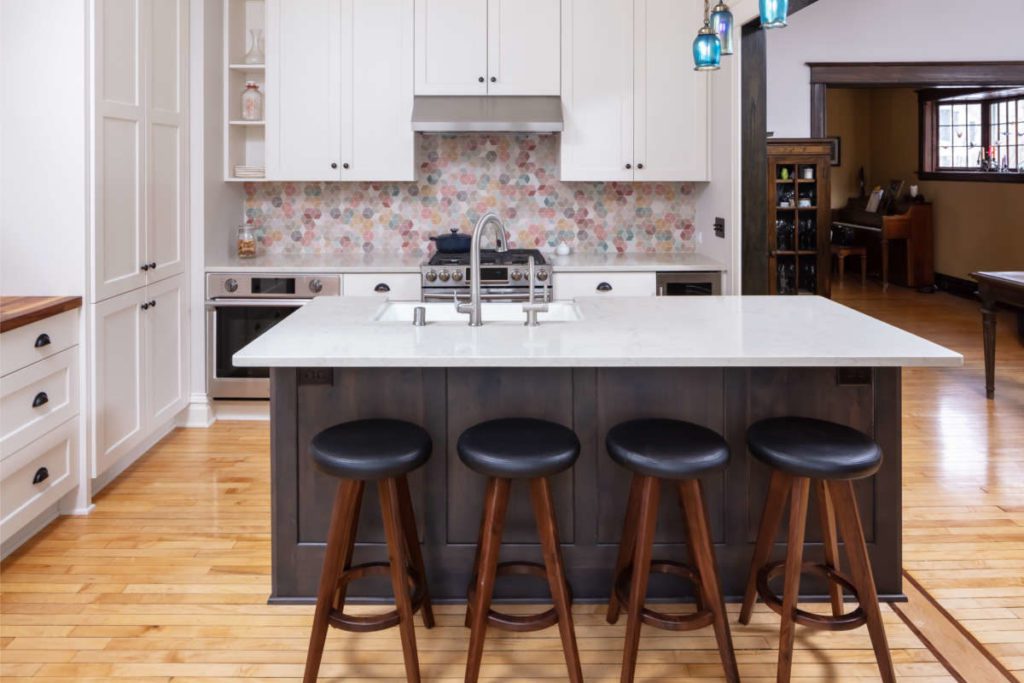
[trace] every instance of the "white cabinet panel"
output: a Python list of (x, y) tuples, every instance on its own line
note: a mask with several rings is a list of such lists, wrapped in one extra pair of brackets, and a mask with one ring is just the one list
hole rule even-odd
[(48, 507), (55, 503), (76, 485), (79, 458), (78, 435), (78, 419), (72, 418), (0, 463), (0, 542), (4, 542)]
[(93, 402), (94, 438), (92, 477), (98, 476), (143, 438), (145, 429), (144, 396), (145, 367), (144, 362), (143, 317), (146, 313), (141, 307), (146, 299), (146, 289), (142, 288), (95, 304), (93, 316), (93, 377), (95, 397)]
[(341, 179), (341, 72), (341, 0), (267, 0), (266, 68), (268, 103), (265, 107), (267, 146), (267, 174), (269, 179), (337, 181)]
[(186, 304), (182, 275), (147, 287), (147, 300), (150, 306), (144, 313), (145, 360), (147, 368), (147, 410), (149, 425), (155, 428), (170, 419), (185, 406), (187, 401)]
[(417, 95), (482, 95), (487, 93), (487, 0), (416, 0), (415, 11), (416, 74), (415, 91)]
[(411, 181), (415, 179), (415, 142), (409, 119), (413, 104), (414, 54), (414, 0), (342, 0), (343, 51), (342, 74), (342, 179), (354, 181)]
[(153, 0), (150, 5), (149, 40), (150, 50), (148, 88), (149, 104), (151, 109), (179, 114), (182, 110), (182, 95), (183, 71), (186, 64), (182, 50), (185, 14), (184, 7), (187, 0)]
[(393, 273), (373, 274), (362, 273), (358, 274), (344, 274), (343, 279), (343, 289), (345, 296), (379, 296), (385, 299), (395, 301), (419, 301), (421, 297), (421, 282), (419, 273)]
[(140, 104), (139, 97), (138, 76), (142, 68), (138, 47), (138, 29), (140, 21), (140, 0), (100, 0), (96, 6), (97, 40), (104, 46), (97, 63), (97, 91), (101, 101), (132, 106)]
[(140, 267), (145, 259), (141, 165), (140, 120), (105, 116), (98, 124), (98, 151), (96, 223), (94, 233), (94, 298), (98, 300), (145, 285), (145, 273)]
[(703, 18), (701, 4), (674, 0), (635, 0), (635, 160), (637, 181), (702, 181), (708, 179), (708, 73), (693, 70), (690, 43), (679, 38), (679, 26), (699, 26)]
[(627, 181), (633, 179), (633, 31), (633, 0), (562, 0), (562, 99), (565, 117), (565, 128), (561, 136), (561, 179), (567, 181)]
[(560, 95), (560, 80), (561, 0), (488, 0), (488, 95)]
[(147, 273), (151, 282), (181, 273), (184, 266), (185, 235), (183, 210), (187, 204), (184, 194), (184, 147), (181, 139), (183, 131), (176, 125), (153, 124), (150, 128), (149, 191), (148, 202), (147, 259), (150, 264), (157, 265)]
[(78, 389), (78, 348), (74, 347), (0, 378), (0, 459), (16, 450), (22, 448), (79, 412)]
[(656, 273), (652, 272), (641, 273), (576, 272), (572, 273), (555, 273), (553, 279), (554, 296), (556, 300), (570, 300), (582, 297), (602, 296), (615, 297), (655, 296), (656, 292)]
[(3, 333), (0, 339), (0, 375), (6, 375), (36, 362), (52, 356), (66, 349), (78, 344), (79, 330), (79, 310), (75, 309)]

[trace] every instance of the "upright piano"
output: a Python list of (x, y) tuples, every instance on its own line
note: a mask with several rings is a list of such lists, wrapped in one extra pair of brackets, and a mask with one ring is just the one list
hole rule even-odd
[(887, 287), (890, 280), (891, 243), (899, 243), (901, 260), (895, 263), (895, 282), (914, 288), (930, 287), (934, 285), (934, 241), (931, 203), (922, 202), (898, 202), (889, 213), (875, 213), (866, 210), (867, 198), (851, 198), (846, 206), (833, 212), (832, 242), (846, 246), (867, 246), (870, 254), (880, 254), (883, 287)]

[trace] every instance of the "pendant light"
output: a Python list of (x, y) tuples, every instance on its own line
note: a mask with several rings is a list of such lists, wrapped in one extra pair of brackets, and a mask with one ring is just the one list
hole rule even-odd
[(711, 26), (709, 14), (709, 0), (704, 0), (704, 24), (693, 43), (693, 52), (695, 64), (695, 70), (700, 71), (718, 70), (720, 66), (722, 50), (722, 43), (715, 31)]
[(721, 47), (721, 53), (724, 55), (730, 55), (734, 54), (733, 35), (734, 18), (728, 6), (723, 2), (719, 2), (711, 11), (710, 19), (711, 21), (711, 26), (720, 39)]
[(787, 27), (788, 4), (788, 0), (760, 0), (760, 16), (762, 27), (766, 29)]

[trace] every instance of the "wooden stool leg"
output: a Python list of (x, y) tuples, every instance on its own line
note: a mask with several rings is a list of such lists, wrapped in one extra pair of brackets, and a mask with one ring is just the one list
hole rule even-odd
[(628, 565), (633, 554), (636, 538), (636, 529), (640, 498), (641, 478), (635, 475), (632, 479), (622, 535), (620, 541), (617, 560), (613, 576), (611, 593), (606, 618), (608, 623), (612, 624), (617, 623), (621, 609), (615, 586), (620, 574)]
[(387, 541), (391, 578), (399, 619), (399, 628), (401, 637), (407, 680), (411, 683), (419, 683), (420, 677), (414, 627), (412, 603), (408, 579), (407, 560), (404, 547), (405, 541), (402, 527), (398, 488), (396, 480), (389, 478), (380, 481), (378, 485), (383, 519)]
[(861, 276), (862, 286), (866, 285), (867, 277), (867, 254), (864, 250), (860, 255)]
[(788, 475), (773, 470), (761, 518), (759, 530), (738, 623), (749, 624), (752, 612), (757, 596), (757, 576), (760, 568), (768, 562), (789, 493), (791, 479)]
[(838, 257), (838, 272), (840, 284), (841, 286), (843, 282), (845, 277), (845, 265), (846, 255), (841, 253)]
[(889, 259), (889, 240), (882, 240), (881, 246), (882, 266), (882, 273), (883, 291), (886, 291), (888, 287)]
[(488, 617), (495, 580), (499, 553), (509, 495), (510, 481), (506, 479), (490, 479), (484, 506), (484, 537), (481, 545), (478, 572), (475, 581), (475, 591), (471, 614), (471, 631), (465, 678), (466, 683), (475, 683), (479, 676)]
[(634, 678), (641, 628), (641, 613), (644, 605), (650, 570), (660, 494), (660, 481), (654, 477), (641, 477), (641, 488), (637, 534), (632, 564), (632, 574), (622, 669), (620, 679), (622, 683), (631, 683)]
[(558, 626), (568, 669), (569, 679), (572, 683), (582, 683), (583, 679), (579, 653), (575, 634), (569, 594), (560, 550), (556, 518), (551, 499), (547, 478), (537, 478), (530, 481), (531, 495), (538, 533), (541, 542), (548, 581), (555, 609), (558, 615)]
[(364, 483), (360, 481), (343, 480), (339, 484), (334, 503), (328, 534), (326, 551), (319, 586), (304, 675), (304, 683), (314, 683), (317, 679), (329, 623), (328, 619), (334, 604), (335, 593), (341, 572), (350, 562)]
[(985, 301), (982, 308), (984, 358), (986, 387), (986, 396), (989, 400), (994, 398), (995, 382), (996, 342), (997, 320), (996, 303), (992, 301)]
[[(480, 527), (478, 535), (471, 577), (471, 581), (475, 583), (479, 577), (481, 550), (483, 547), (487, 529), (487, 518), (486, 514), (482, 514)], [(472, 605), (467, 603), (464, 624), (465, 628), (469, 629), (472, 625)]]
[(679, 488), (685, 523), (688, 530), (689, 541), (700, 580), (700, 589), (704, 596), (704, 603), (714, 616), (713, 625), (726, 678), (731, 683), (739, 683), (740, 679), (729, 627), (724, 601), (721, 594), (713, 544), (710, 534), (701, 484), (700, 480), (687, 480), (680, 482)]
[(783, 592), (783, 608), (781, 619), (777, 680), (781, 683), (787, 683), (791, 677), (795, 628), (794, 614), (798, 604), (809, 494), (810, 479), (798, 477), (792, 480), (792, 488)]
[(850, 563), (851, 578), (859, 594), (861, 607), (865, 614), (868, 628), (882, 680), (886, 683), (895, 683), (896, 678), (878, 601), (877, 593), (852, 483), (848, 481), (829, 481), (828, 485), (835, 507), (835, 512)]
[[(840, 565), (835, 516), (827, 485), (824, 481), (814, 482), (814, 487), (818, 504), (825, 564), (832, 569), (838, 572)], [(833, 615), (837, 617), (843, 615), (843, 591), (842, 586), (835, 582), (829, 582), (829, 592)]]
[(426, 572), (422, 554), (414, 512), (407, 479), (404, 475), (396, 479), (397, 493), (401, 524), (407, 552), (413, 566), (420, 576), (422, 583), (423, 600), (421, 608), (421, 615), (426, 628), (433, 628), (435, 623)]

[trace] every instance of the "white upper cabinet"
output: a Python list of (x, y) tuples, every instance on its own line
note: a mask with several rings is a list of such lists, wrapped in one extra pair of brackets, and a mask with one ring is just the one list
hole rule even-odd
[(341, 0), (267, 0), (266, 69), (267, 93), (273, 94), (265, 108), (267, 147), (266, 151), (267, 177), (272, 180), (338, 181), (342, 178), (341, 142)]
[(488, 27), (487, 0), (415, 0), (416, 47), (415, 70), (415, 92), (419, 95), (483, 95), (487, 93), (487, 31)]
[(415, 92), (419, 95), (557, 95), (560, 91), (560, 42), (561, 38), (560, 11), (561, 0), (415, 0), (416, 25)]
[(689, 40), (680, 40), (680, 27), (702, 24), (702, 5), (674, 0), (563, 0), (562, 39), (562, 94), (565, 122), (561, 143), (561, 179), (568, 181), (708, 181), (708, 74), (694, 71)]
[(561, 136), (561, 179), (567, 181), (633, 181), (634, 132), (633, 109), (634, 76), (633, 61), (633, 0), (562, 0), (562, 98), (565, 126)]
[(673, 0), (635, 0), (635, 36), (635, 128), (634, 139), (635, 181), (703, 181), (709, 179), (708, 158), (708, 73), (694, 70), (690, 42), (680, 39), (679, 26), (699, 26), (704, 21), (701, 3)]
[(342, 179), (356, 181), (415, 181), (415, 141), (410, 122), (413, 99), (414, 59), (413, 0), (342, 0), (342, 126), (341, 157), (343, 162)]
[(492, 95), (559, 95), (561, 88), (560, 47), (561, 35), (561, 19), (560, 0), (488, 0), (488, 93)]

